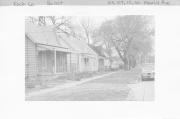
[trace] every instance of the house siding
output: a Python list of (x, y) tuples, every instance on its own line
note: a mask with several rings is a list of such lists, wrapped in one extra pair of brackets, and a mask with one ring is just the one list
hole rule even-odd
[(25, 69), (25, 75), (26, 79), (34, 79), (37, 75), (37, 66), (36, 51), (36, 46), (26, 35), (25, 40), (25, 66), (26, 64)]
[(99, 58), (98, 61), (99, 62), (98, 65), (99, 63), (98, 68), (99, 71), (103, 71), (105, 69), (105, 65), (104, 64), (105, 60), (103, 58)]
[(98, 70), (98, 64), (97, 57), (92, 58), (88, 58), (88, 63), (86, 64), (85, 65), (84, 56), (80, 55), (79, 58), (79, 71), (82, 72), (93, 72)]
[(68, 71), (71, 72), (78, 72), (79, 70), (79, 64), (78, 66), (79, 62), (79, 54), (73, 53), (71, 53), (67, 55), (67, 63)]
[(98, 63), (97, 58), (93, 57), (95, 58), (90, 58), (90, 65), (89, 69), (91, 72), (98, 71)]

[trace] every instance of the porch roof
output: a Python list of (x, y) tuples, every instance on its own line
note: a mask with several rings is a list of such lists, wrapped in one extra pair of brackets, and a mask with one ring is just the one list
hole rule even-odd
[(63, 48), (50, 46), (39, 44), (36, 45), (38, 46), (37, 49), (39, 51), (52, 50), (61, 51), (62, 52), (66, 52), (68, 53), (73, 52), (71, 50)]

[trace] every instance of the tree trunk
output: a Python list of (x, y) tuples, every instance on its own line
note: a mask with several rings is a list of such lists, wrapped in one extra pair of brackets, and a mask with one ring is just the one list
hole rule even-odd
[(124, 64), (124, 70), (129, 70), (129, 63), (127, 58), (126, 58), (123, 60)]

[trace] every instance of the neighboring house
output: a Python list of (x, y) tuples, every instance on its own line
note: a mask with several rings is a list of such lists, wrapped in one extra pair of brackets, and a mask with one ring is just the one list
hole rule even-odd
[(101, 71), (108, 69), (110, 65), (110, 61), (108, 56), (104, 49), (100, 46), (98, 46), (88, 45), (97, 53), (98, 57), (98, 70)]
[(71, 51), (69, 49), (67, 45), (61, 41), (56, 37), (56, 34), (52, 27), (39, 26), (31, 24), (32, 23), (26, 23), (25, 34), (25, 68), (26, 68), (25, 72), (26, 79), (36, 79), (38, 75), (39, 76), (46, 76), (50, 75), (50, 76), (58, 74), (62, 74), (68, 72), (68, 70), (70, 70), (68, 66), (70, 61), (68, 59), (70, 56)]
[(70, 46), (72, 51), (73, 49), (74, 53), (72, 53), (72, 55), (76, 61), (75, 63), (74, 61), (74, 65), (76, 62), (78, 65), (77, 64), (78, 70), (78, 72), (93, 72), (98, 71), (98, 57), (96, 53), (92, 50), (84, 40), (80, 39), (77, 38), (72, 36), (64, 35), (62, 36), (61, 34), (61, 38), (65, 41), (63, 42), (66, 42), (68, 46), (69, 44), (69, 48)]
[(115, 56), (111, 58), (111, 66), (110, 64), (111, 69), (118, 69), (123, 68), (124, 63), (123, 62), (120, 58), (119, 56)]

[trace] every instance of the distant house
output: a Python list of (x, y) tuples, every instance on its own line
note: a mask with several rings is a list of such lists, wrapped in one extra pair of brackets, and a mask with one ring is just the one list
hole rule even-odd
[(71, 52), (66, 44), (62, 41), (58, 40), (58, 37), (57, 39), (56, 34), (52, 27), (39, 26), (28, 23), (26, 23), (25, 34), (25, 63), (26, 67), (25, 74), (26, 78), (30, 79), (34, 79), (38, 76), (52, 75), (61, 74), (68, 72), (69, 69), (68, 66), (70, 62), (68, 59), (69, 59), (70, 55)]
[(123, 62), (120, 58), (119, 56), (113, 56), (115, 57), (111, 57), (111, 66), (110, 64), (111, 69), (119, 69), (123, 68), (124, 63)]
[(97, 53), (98, 57), (98, 70), (101, 71), (108, 69), (110, 66), (110, 61), (108, 56), (104, 49), (100, 46), (98, 46), (88, 45)]

